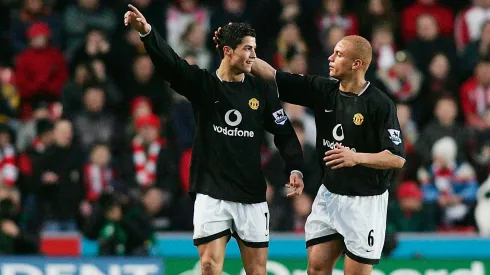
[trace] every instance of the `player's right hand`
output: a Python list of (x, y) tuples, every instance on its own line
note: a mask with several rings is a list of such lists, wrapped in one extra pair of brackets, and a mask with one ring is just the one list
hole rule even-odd
[(130, 10), (125, 13), (124, 18), (124, 22), (125, 26), (131, 25), (130, 26), (141, 34), (145, 34), (149, 32), (151, 29), (150, 30), (150, 26), (147, 22), (146, 19), (142, 14), (137, 8), (130, 4), (129, 3), (128, 7)]

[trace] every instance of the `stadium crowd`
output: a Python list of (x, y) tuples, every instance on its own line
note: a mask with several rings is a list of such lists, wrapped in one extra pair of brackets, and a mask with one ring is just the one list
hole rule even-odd
[[(366, 79), (379, 87), (396, 102), (407, 155), (407, 164), (396, 175), (391, 188), (387, 233), (448, 231), (489, 233), (490, 166), (490, 0), (206, 0), (0, 0), (0, 188), (0, 254), (37, 253), (40, 231), (56, 232), (77, 230), (101, 244), (101, 255), (146, 254), (156, 231), (191, 231), (193, 204), (188, 194), (190, 158), (195, 128), (192, 107), (187, 99), (177, 94), (158, 76), (137, 32), (124, 27), (122, 17), (129, 2), (137, 6), (180, 56), (204, 69), (215, 70), (220, 61), (212, 40), (212, 31), (229, 22), (249, 22), (257, 31), (258, 55), (278, 69), (295, 73), (328, 75), (328, 58), (337, 42), (345, 35), (359, 34), (371, 41), (375, 55)], [(316, 139), (315, 121), (309, 109), (285, 103), (283, 107), (291, 120), (304, 149), (306, 165), (304, 194), (291, 200), (286, 198), (284, 163), (270, 139), (263, 140), (263, 170), (268, 183), (267, 198), (271, 212), (270, 229), (301, 234), (314, 197), (321, 183), (323, 165), (314, 150)]]

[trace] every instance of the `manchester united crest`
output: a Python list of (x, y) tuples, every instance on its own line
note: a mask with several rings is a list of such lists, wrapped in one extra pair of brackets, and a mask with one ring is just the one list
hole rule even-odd
[(249, 101), (249, 105), (251, 109), (256, 110), (259, 108), (259, 101), (255, 98), (251, 98)]
[(353, 120), (354, 124), (358, 126), (362, 124), (364, 120), (364, 118), (362, 114), (358, 113), (356, 113), (353, 118)]

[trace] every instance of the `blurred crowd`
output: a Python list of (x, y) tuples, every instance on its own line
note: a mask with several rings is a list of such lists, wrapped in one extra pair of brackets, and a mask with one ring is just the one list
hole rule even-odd
[[(188, 195), (190, 158), (195, 128), (191, 104), (184, 97), (177, 95), (155, 70), (137, 33), (123, 26), (122, 19), (129, 1), (136, 6), (182, 58), (207, 70), (215, 71), (220, 61), (212, 41), (212, 31), (229, 22), (249, 22), (257, 31), (258, 55), (278, 69), (295, 73), (328, 75), (328, 58), (337, 42), (345, 35), (358, 34), (371, 40), (374, 56), (366, 79), (383, 90), (396, 103), (407, 155), (407, 164), (397, 174), (391, 189), (387, 234), (398, 232), (478, 232), (483, 235), (490, 234), (490, 61), (490, 0), (131, 0), (0, 0), (0, 167), (0, 253), (37, 253), (40, 232), (60, 232), (77, 230), (100, 244), (99, 253), (105, 255), (146, 255), (157, 231), (192, 231), (193, 204)], [(304, 194), (293, 199), (286, 199), (284, 185), (289, 178), (283, 172), (284, 162), (269, 138), (264, 140), (262, 164), (268, 185), (267, 198), (271, 213), (270, 230), (303, 233), (305, 220), (311, 209), (312, 200), (321, 182), (323, 165), (315, 153), (315, 122), (310, 110), (292, 104), (283, 104), (303, 147), (306, 163)]]

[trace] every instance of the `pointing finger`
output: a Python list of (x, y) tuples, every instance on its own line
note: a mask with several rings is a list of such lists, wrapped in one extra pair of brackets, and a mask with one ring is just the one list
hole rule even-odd
[(143, 16), (139, 10), (135, 7), (133, 5), (129, 4), (128, 6), (133, 12), (139, 16), (143, 17), (141, 16)]

